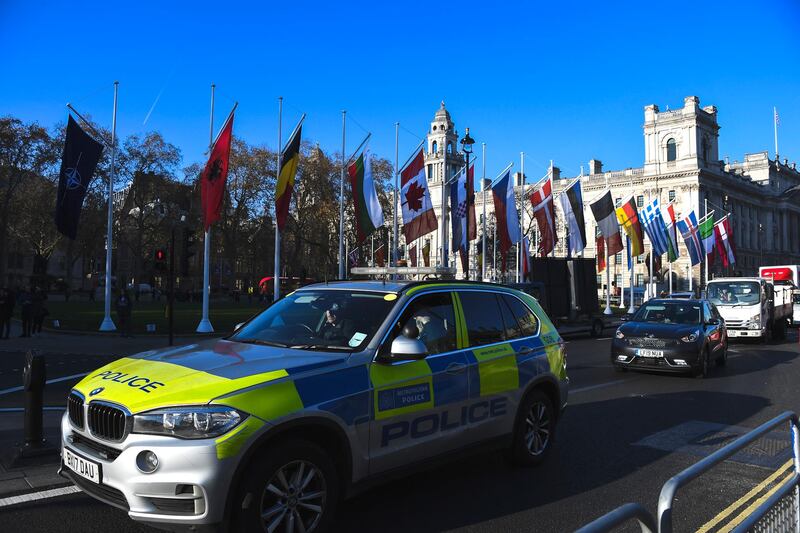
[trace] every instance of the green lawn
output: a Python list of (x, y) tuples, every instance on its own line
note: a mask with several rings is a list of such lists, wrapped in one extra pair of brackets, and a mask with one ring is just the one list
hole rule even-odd
[[(68, 330), (97, 331), (102, 321), (104, 314), (103, 302), (75, 301), (68, 302), (58, 301), (47, 301), (44, 306), (50, 311), (44, 325), (51, 328), (54, 320), (60, 321), (60, 329)], [(231, 332), (236, 324), (246, 320), (264, 308), (256, 303), (250, 304), (244, 299), (238, 303), (230, 301), (211, 301), (209, 308), (210, 319), (216, 333)], [(148, 298), (134, 303), (132, 319), (132, 333), (146, 334), (146, 324), (156, 324), (156, 334), (168, 334), (168, 327), (165, 298), (160, 302), (151, 302)], [(201, 302), (175, 302), (175, 318), (174, 322), (176, 334), (189, 334), (194, 333), (202, 314)], [(112, 304), (112, 318), (119, 327), (116, 314)]]

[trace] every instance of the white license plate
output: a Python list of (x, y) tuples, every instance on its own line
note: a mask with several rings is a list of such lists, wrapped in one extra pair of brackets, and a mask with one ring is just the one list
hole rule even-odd
[(101, 481), (101, 476), (100, 471), (101, 465), (97, 463), (87, 460), (70, 451), (68, 448), (63, 448), (63, 457), (65, 465), (71, 470), (77, 474), (95, 483), (99, 484)]
[(664, 353), (662, 350), (640, 349), (636, 349), (636, 355), (640, 357), (647, 357), (652, 358), (663, 357)]

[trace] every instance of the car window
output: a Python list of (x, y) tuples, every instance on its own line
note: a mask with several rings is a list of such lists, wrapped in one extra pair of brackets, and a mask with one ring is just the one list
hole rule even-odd
[(538, 328), (538, 320), (536, 316), (524, 303), (514, 296), (504, 294), (500, 297), (507, 306), (511, 309), (521, 329), (521, 333), (524, 337), (536, 335)]
[(504, 326), (504, 336), (505, 340), (510, 340), (518, 338), (522, 336), (521, 329), (508, 304), (501, 298), (497, 295), (499, 299), (499, 305)]
[(491, 344), (504, 340), (504, 324), (501, 317), (499, 303), (494, 293), (490, 292), (465, 291), (458, 293), (460, 298), (467, 328), (469, 347)]
[(455, 316), (452, 303), (452, 295), (448, 292), (440, 292), (421, 295), (411, 301), (394, 325), (383, 351), (385, 355), (389, 354), (391, 343), (402, 331), (406, 325), (413, 322), (419, 330), (419, 338), (426, 346), (429, 355), (456, 350), (456, 333)]

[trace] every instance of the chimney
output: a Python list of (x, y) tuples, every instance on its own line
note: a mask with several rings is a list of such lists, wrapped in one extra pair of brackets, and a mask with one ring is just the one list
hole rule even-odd
[(552, 179), (555, 180), (556, 180), (560, 179), (560, 169), (557, 167), (553, 166), (552, 169)]
[(589, 175), (602, 174), (602, 162), (599, 160), (593, 159), (589, 161)]

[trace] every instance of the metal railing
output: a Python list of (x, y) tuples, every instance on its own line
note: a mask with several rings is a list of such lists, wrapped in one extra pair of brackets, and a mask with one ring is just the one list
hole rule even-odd
[[(794, 510), (793, 517), (795, 530), (800, 523), (800, 499), (798, 499), (798, 474), (800, 467), (798, 460), (800, 456), (800, 429), (798, 425), (798, 418), (795, 413), (787, 411), (751, 431), (695, 464), (676, 475), (666, 482), (662, 488), (659, 498), (657, 514), (659, 533), (672, 533), (673, 529), (672, 519), (674, 498), (680, 488), (718, 464), (727, 459), (787, 421), (791, 422), (792, 447), (794, 462), (794, 475), (782, 485), (773, 497), (793, 491), (794, 503)], [(734, 531), (746, 531), (745, 524), (755, 524), (770, 511), (770, 498), (753, 511), (750, 516)]]
[(655, 533), (657, 529), (655, 520), (652, 516), (642, 505), (635, 503), (627, 503), (617, 508), (577, 530), (576, 533), (604, 533), (609, 532), (633, 519), (637, 520), (642, 533)]
[(577, 533), (607, 533), (633, 519), (637, 519), (642, 533), (672, 533), (673, 529), (672, 518), (675, 495), (680, 488), (788, 421), (791, 427), (791, 437), (793, 470), (791, 475), (771, 489), (767, 498), (733, 529), (733, 533), (742, 533), (750, 531), (757, 533), (800, 532), (800, 425), (797, 414), (787, 411), (744, 435), (671, 478), (663, 486), (659, 497), (657, 521), (641, 504), (627, 503), (579, 529)]

